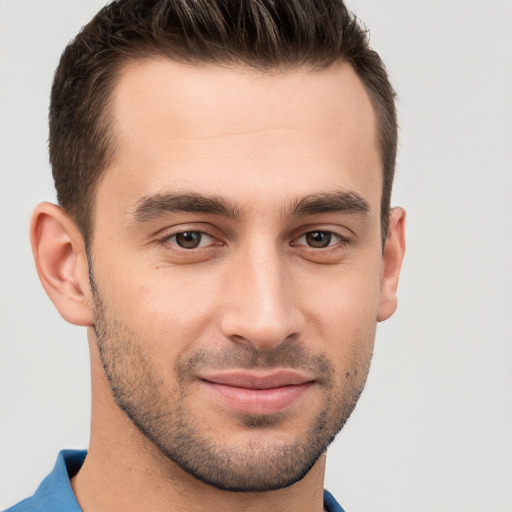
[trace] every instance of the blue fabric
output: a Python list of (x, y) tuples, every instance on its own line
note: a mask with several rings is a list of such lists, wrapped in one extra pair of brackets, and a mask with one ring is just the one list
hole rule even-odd
[[(6, 510), (5, 512), (82, 512), (76, 499), (70, 484), (70, 478), (77, 473), (85, 459), (87, 451), (63, 450), (59, 454), (53, 470), (42, 482), (32, 497), (26, 499)], [(324, 507), (327, 512), (345, 512), (328, 491), (324, 491)]]
[(59, 454), (53, 470), (42, 482), (32, 497), (26, 499), (6, 510), (5, 512), (81, 512), (81, 509), (76, 499), (70, 484), (70, 478), (76, 474), (82, 465), (86, 455), (87, 451), (63, 450)]
[(324, 507), (327, 512), (344, 512), (344, 510), (339, 504), (333, 496), (326, 490), (324, 490)]

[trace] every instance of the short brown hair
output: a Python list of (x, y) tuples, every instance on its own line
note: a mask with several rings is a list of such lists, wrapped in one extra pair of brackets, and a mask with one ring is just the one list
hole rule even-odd
[(115, 153), (115, 142), (111, 137), (109, 101), (121, 67), (130, 60), (154, 56), (165, 56), (178, 62), (246, 65), (263, 71), (304, 66), (323, 68), (341, 60), (349, 63), (366, 87), (377, 115), (380, 147), (383, 169), (383, 187), (381, 205), (381, 223), (384, 240), (389, 222), (390, 200), (395, 166), (397, 142), (397, 124), (395, 106), (395, 95), (379, 55), (369, 47), (367, 33), (340, 0), (118, 0), (101, 9), (65, 49), (55, 74), (51, 95), (49, 149), (58, 202), (77, 224), (87, 242), (92, 235), (95, 186)]

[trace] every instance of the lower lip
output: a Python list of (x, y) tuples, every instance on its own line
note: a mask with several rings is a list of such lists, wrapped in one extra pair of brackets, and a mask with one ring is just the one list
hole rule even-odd
[(271, 414), (279, 412), (289, 407), (298, 401), (311, 387), (314, 383), (308, 382), (297, 385), (293, 385), (267, 389), (250, 389), (220, 384), (208, 381), (202, 381), (219, 399), (231, 407), (248, 414)]

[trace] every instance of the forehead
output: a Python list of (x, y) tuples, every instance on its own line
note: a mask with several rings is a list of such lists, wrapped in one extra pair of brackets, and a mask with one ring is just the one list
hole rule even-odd
[[(350, 65), (343, 62), (318, 71), (309, 67), (266, 71), (260, 71), (244, 66), (224, 66), (183, 64), (164, 58), (130, 60), (122, 69), (114, 93), (115, 117), (121, 127), (145, 110), (146, 116), (171, 116), (175, 123), (174, 137), (201, 136), (209, 136), (224, 130), (233, 133), (251, 128), (267, 128), (274, 123), (277, 129), (284, 120), (286, 129), (290, 127), (287, 117), (292, 117), (299, 128), (305, 119), (314, 124), (313, 129), (331, 130), (340, 128), (340, 123), (354, 125), (355, 118), (371, 123), (363, 128), (372, 130), (374, 123), (372, 106), (360, 79)], [(229, 119), (222, 116), (228, 109), (232, 115)]]
[(262, 72), (246, 67), (192, 66), (161, 58), (132, 61), (122, 69), (112, 99), (113, 134), (117, 149), (117, 159), (107, 171), (101, 187), (124, 187), (118, 194), (126, 203), (135, 204), (141, 195), (157, 194), (169, 189), (224, 195), (227, 187), (241, 199), (257, 194), (269, 199), (277, 189), (281, 191), (284, 201), (287, 190), (296, 197), (331, 188), (357, 189), (365, 195), (373, 194), (379, 199), (382, 179), (374, 109), (362, 83), (349, 65), (341, 63), (322, 70), (307, 68)]

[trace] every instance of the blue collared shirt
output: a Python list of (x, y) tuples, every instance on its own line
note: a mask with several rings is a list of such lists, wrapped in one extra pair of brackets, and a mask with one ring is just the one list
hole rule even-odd
[[(87, 451), (67, 450), (63, 450), (59, 454), (53, 471), (45, 478), (33, 495), (10, 508), (4, 512), (81, 512), (81, 509), (77, 501), (70, 484), (70, 478), (78, 472), (84, 461)], [(324, 507), (327, 512), (345, 512), (328, 491), (324, 491)]]

